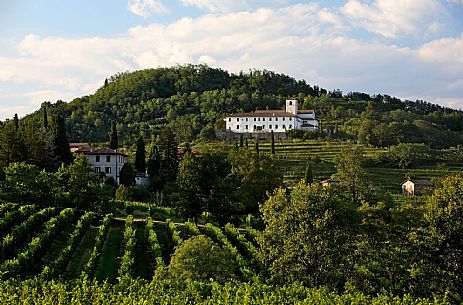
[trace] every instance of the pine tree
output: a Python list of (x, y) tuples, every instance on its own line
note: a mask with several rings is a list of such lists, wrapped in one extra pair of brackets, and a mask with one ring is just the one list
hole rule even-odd
[(273, 129), (271, 132), (271, 154), (274, 155), (275, 155), (275, 139)]
[(144, 142), (143, 137), (140, 137), (137, 141), (137, 147), (135, 159), (135, 167), (137, 171), (137, 172), (141, 172), (144, 173), (146, 169), (145, 152), (145, 146)]
[(112, 149), (117, 150), (119, 146), (118, 142), (118, 138), (116, 122), (114, 120), (112, 123), (110, 137), (110, 142), (109, 147)]
[(66, 132), (65, 122), (64, 118), (60, 115), (55, 117), (54, 124), (54, 132), (53, 137), (54, 151), (55, 161), (59, 163), (63, 163), (67, 165), (71, 164), (73, 160), (73, 156), (70, 150), (68, 138)]
[(308, 163), (307, 161), (305, 173), (304, 180), (306, 184), (312, 184), (313, 182), (313, 175), (312, 168), (310, 160)]

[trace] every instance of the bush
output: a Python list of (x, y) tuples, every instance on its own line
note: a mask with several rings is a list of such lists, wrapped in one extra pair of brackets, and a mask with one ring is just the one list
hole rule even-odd
[(180, 280), (191, 280), (208, 281), (212, 279), (222, 283), (227, 281), (236, 277), (234, 271), (236, 268), (235, 263), (231, 254), (228, 250), (220, 247), (209, 238), (203, 235), (195, 236), (183, 242), (176, 250), (171, 259), (171, 262), (168, 268), (169, 274), (174, 278)]

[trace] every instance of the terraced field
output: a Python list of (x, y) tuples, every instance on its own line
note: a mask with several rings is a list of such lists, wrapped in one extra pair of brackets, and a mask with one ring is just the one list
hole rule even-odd
[[(150, 279), (158, 267), (168, 265), (176, 247), (192, 236), (203, 234), (210, 237), (219, 244), (229, 249), (235, 258), (240, 269), (240, 277), (247, 280), (262, 270), (258, 263), (253, 232), (248, 234), (230, 225), (220, 228), (209, 223), (199, 226), (192, 223), (174, 223), (170, 219), (156, 218), (135, 218), (131, 215), (124, 217), (114, 217), (110, 214), (106, 215), (98, 215), (91, 212), (82, 213), (71, 209), (62, 209), (50, 208), (41, 210), (33, 206), (28, 206), (29, 216), (25, 217), (19, 212), (25, 208), (10, 204), (1, 204), (0, 209), (0, 224), (8, 222), (4, 227), (1, 247), (0, 272), (1, 279), (12, 278), (29, 278), (37, 275), (48, 279), (61, 277), (67, 279), (77, 278), (84, 274), (101, 281), (115, 283), (123, 276), (134, 278)], [(17, 221), (10, 221), (11, 217)]]

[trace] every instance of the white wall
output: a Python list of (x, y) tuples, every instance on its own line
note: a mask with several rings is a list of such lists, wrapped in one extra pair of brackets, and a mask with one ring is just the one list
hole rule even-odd
[[(100, 155), (85, 155), (94, 170), (97, 172), (97, 168), (100, 168), (100, 173), (105, 173), (106, 177), (111, 176), (119, 184), (119, 177), (121, 168), (125, 164), (126, 160), (125, 156), (117, 155), (112, 155), (102, 154)], [(106, 168), (110, 168), (110, 173), (106, 173)], [(99, 162), (97, 162), (97, 157), (99, 157)], [(109, 157), (109, 161), (108, 163), (107, 157)], [(116, 176), (117, 173), (117, 178)]]
[(279, 117), (275, 116), (275, 117), (231, 117), (226, 118), (226, 129), (238, 133), (255, 132), (259, 130), (254, 128), (254, 126), (263, 128), (261, 130), (269, 132), (272, 130), (275, 132), (286, 132), (284, 131), (300, 127), (301, 123), (299, 120), (293, 117)]

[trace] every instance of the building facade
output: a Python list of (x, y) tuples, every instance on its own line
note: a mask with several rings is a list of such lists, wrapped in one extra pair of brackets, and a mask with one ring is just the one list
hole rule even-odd
[(73, 153), (81, 153), (85, 156), (96, 173), (103, 174), (107, 177), (112, 177), (118, 185), (119, 183), (120, 170), (126, 162), (128, 156), (122, 153), (112, 149), (108, 148), (100, 148), (90, 147), (88, 144), (84, 143), (79, 147), (76, 148), (77, 143), (72, 143), (70, 147), (74, 146)]
[(423, 195), (423, 194), (431, 191), (434, 187), (434, 185), (428, 181), (424, 179), (408, 179), (402, 183), (402, 194), (405, 195)]
[(298, 100), (290, 99), (292, 100), (286, 100), (286, 106), (285, 110), (257, 110), (253, 112), (232, 114), (228, 115), (224, 119), (226, 123), (226, 130), (236, 133), (275, 132), (276, 133), (282, 133), (292, 129), (307, 130), (314, 130), (318, 129), (318, 122), (315, 117), (315, 112), (312, 110), (298, 110)]

